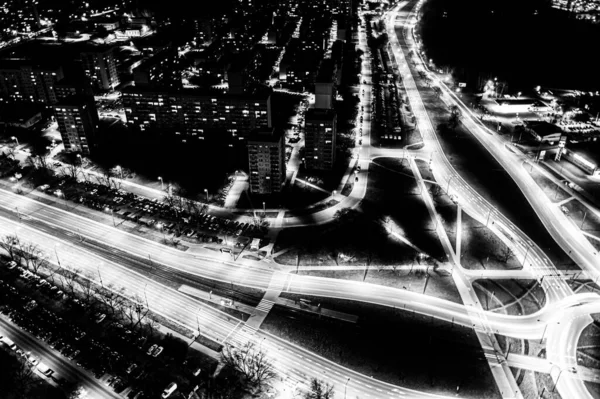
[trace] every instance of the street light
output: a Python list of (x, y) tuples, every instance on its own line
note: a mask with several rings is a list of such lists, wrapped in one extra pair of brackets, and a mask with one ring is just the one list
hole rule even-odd
[(344, 389), (344, 399), (346, 399), (347, 385), (350, 380), (350, 377), (348, 377), (345, 384)]
[(108, 207), (107, 206), (106, 211), (110, 211), (111, 213), (112, 220), (113, 224), (113, 227), (116, 227), (116, 224), (114, 218), (114, 214), (113, 209), (112, 209)]
[(60, 247), (60, 243), (58, 243), (54, 245), (54, 249), (58, 265), (60, 266), (58, 267), (62, 267), (58, 256), (57, 249), (59, 245)]
[(263, 202), (263, 213), (265, 217), (266, 215), (266, 205), (264, 201)]
[(561, 368), (557, 365), (554, 365), (553, 368), (557, 366), (560, 370), (555, 383), (552, 390), (552, 393), (554, 393), (556, 389), (556, 387), (563, 372), (564, 371), (566, 370), (572, 373), (576, 373), (576, 369), (573, 367), (565, 368)]
[(161, 184), (161, 190), (165, 191), (164, 190), (164, 182), (162, 177), (160, 176), (159, 175), (158, 180), (160, 180)]
[(449, 190), (451, 181), (453, 180), (455, 176), (451, 176), (449, 180), (448, 179), (448, 184), (446, 192), (446, 194), (449, 194)]
[(16, 141), (18, 147), (20, 145), (18, 140), (17, 137), (13, 136), (11, 136), (11, 139)]
[(206, 194), (206, 201), (208, 205), (209, 200), (208, 189), (205, 188), (204, 191)]

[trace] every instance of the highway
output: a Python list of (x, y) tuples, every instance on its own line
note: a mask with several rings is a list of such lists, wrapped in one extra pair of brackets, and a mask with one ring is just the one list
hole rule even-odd
[[(491, 228), (496, 234), (510, 244), (524, 261), (524, 269), (530, 269), (541, 281), (549, 302), (563, 302), (565, 298), (572, 298), (572, 292), (561, 275), (540, 248), (512, 223), (468, 185), (452, 167), (443, 152), (420, 96), (417, 86), (413, 78), (411, 69), (405, 59), (405, 54), (413, 50), (418, 54), (412, 33), (414, 16), (423, 2), (419, 2), (411, 14), (402, 10), (402, 5), (398, 5), (387, 15), (387, 26), (390, 42), (411, 107), (417, 118), (419, 128), (428, 149), (432, 150), (432, 167), (434, 176), (438, 182), (448, 182), (449, 191), (456, 195), (461, 206), (472, 216), (484, 224), (491, 218), (495, 222)], [(598, 274), (598, 264), (597, 255), (591, 246), (565, 217), (547, 198), (542, 191), (522, 167), (522, 160), (514, 154), (505, 150), (504, 143), (495, 135), (482, 127), (467, 108), (445, 84), (437, 79), (433, 80), (444, 88), (445, 97), (450, 99), (449, 104), (458, 104), (463, 114), (463, 123), (485, 146), (516, 182), (552, 236), (567, 253), (574, 253), (574, 258), (588, 274), (594, 276)], [(549, 359), (553, 357), (561, 369), (569, 369), (576, 365), (576, 358), (572, 356), (576, 350), (579, 333), (590, 321), (589, 317), (579, 317), (577, 327), (553, 320), (549, 329), (560, 331), (564, 341), (555, 343), (549, 339), (547, 347)], [(564, 376), (557, 387), (564, 397), (590, 397), (589, 393), (581, 381)], [(546, 312), (559, 319), (570, 318), (574, 311), (565, 309)], [(427, 70), (421, 59), (415, 57), (416, 68)], [(594, 298), (587, 308), (598, 310), (598, 303)], [(398, 25), (403, 28), (403, 34), (397, 35), (395, 30)], [(454, 263), (460, 268), (459, 259), (455, 258)], [(402, 43), (398, 40), (398, 36), (402, 38)], [(553, 375), (556, 381), (559, 375)]]

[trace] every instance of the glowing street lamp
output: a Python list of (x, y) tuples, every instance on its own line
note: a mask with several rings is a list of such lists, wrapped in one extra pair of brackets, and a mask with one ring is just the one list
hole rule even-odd
[(158, 179), (161, 183), (161, 190), (165, 191), (164, 190), (164, 182), (162, 177), (160, 176), (159, 175)]
[(17, 137), (13, 136), (11, 136), (11, 139), (15, 141), (16, 141), (18, 147), (19, 144), (20, 145), (18, 140)]

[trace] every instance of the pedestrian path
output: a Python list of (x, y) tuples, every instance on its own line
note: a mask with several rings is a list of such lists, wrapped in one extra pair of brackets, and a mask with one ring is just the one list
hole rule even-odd
[(273, 273), (273, 274), (269, 285), (261, 301), (256, 308), (254, 312), (246, 323), (246, 326), (252, 329), (257, 330), (268, 315), (282, 291), (290, 276), (288, 273), (277, 271)]

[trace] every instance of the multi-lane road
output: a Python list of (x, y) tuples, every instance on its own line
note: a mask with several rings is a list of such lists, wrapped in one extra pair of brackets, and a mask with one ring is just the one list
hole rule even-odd
[[(90, 278), (101, 279), (105, 285), (112, 284), (117, 288), (126, 286), (128, 295), (143, 298), (152, 310), (195, 331), (200, 320), (200, 332), (212, 339), (237, 345), (246, 341), (266, 338), (262, 346), (272, 354), (278, 369), (293, 381), (305, 381), (310, 377), (326, 378), (335, 384), (338, 398), (346, 387), (349, 397), (442, 397), (390, 385), (344, 368), (317, 355), (261, 331), (253, 331), (241, 321), (189, 297), (147, 276), (152, 275), (167, 279), (175, 272), (266, 290), (274, 275), (272, 268), (260, 262), (242, 259), (235, 263), (193, 248), (184, 252), (143, 238), (0, 189), (0, 234), (15, 233), (24, 239), (36, 242), (49, 254), (55, 253), (62, 263), (74, 265)], [(580, 332), (586, 324), (585, 316), (594, 310), (598, 311), (600, 303), (597, 294), (574, 295), (561, 278), (543, 278), (542, 284), (549, 298), (548, 305), (533, 315), (519, 317), (497, 314), (404, 290), (357, 282), (289, 274), (282, 283), (284, 291), (309, 295), (349, 299), (414, 311), (466, 326), (479, 328), (482, 323), (473, 323), (474, 318), (484, 320), (485, 330), (520, 338), (540, 339), (548, 326), (547, 343), (548, 355), (561, 371), (569, 368), (575, 363), (573, 355)], [(537, 277), (560, 275), (546, 256), (531, 240), (464, 181), (447, 161), (435, 134), (395, 31), (398, 13), (407, 3), (403, 2), (386, 15), (394, 57), (425, 144), (425, 150), (410, 154), (432, 159), (434, 177), (439, 182), (451, 182), (452, 193), (457, 195), (464, 210), (484, 223), (490, 216), (495, 220), (493, 231), (509, 243), (520, 256), (528, 256), (527, 268)], [(374, 156), (406, 156), (403, 150), (378, 151), (370, 146), (370, 130), (365, 126), (359, 155), (360, 173), (351, 195), (335, 207), (304, 218), (285, 220), (291, 225), (327, 222), (338, 208), (357, 205), (366, 193), (369, 163)], [(552, 375), (560, 392), (581, 394), (566, 397), (585, 397), (585, 387), (566, 373)], [(370, 91), (367, 87), (363, 100), (365, 119), (370, 118)], [(554, 213), (538, 213), (552, 222)], [(597, 272), (591, 262), (586, 269), (589, 273)], [(453, 257), (452, 262), (460, 268), (459, 258)], [(369, 72), (363, 71), (364, 79), (370, 82)], [(401, 22), (411, 20), (407, 12)], [(582, 245), (582, 258), (587, 258)], [(565, 240), (564, 245), (569, 246), (571, 240)], [(558, 318), (570, 321), (558, 323)]]

